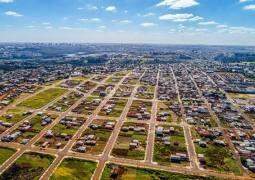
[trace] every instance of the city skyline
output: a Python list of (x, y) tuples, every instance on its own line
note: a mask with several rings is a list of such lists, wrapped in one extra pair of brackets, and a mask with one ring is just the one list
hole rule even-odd
[(220, 45), (255, 45), (255, 25), (254, 21), (255, 9), (255, 0), (228, 0), (224, 1), (218, 0), (213, 1), (207, 0), (155, 0), (139, 2), (138, 0), (125, 0), (121, 1), (113, 0), (99, 1), (85, 0), (56, 0), (52, 1), (48, 0), (43, 1), (33, 0), (0, 0), (0, 42), (62, 42), (97, 43), (146, 43), (169, 44), (203, 44), (207, 45), (211, 44)]

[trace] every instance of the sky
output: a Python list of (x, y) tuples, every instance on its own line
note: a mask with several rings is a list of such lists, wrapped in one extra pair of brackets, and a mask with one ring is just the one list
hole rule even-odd
[(0, 42), (63, 42), (96, 43), (145, 43), (168, 44), (184, 44), (227, 45), (255, 45), (255, 0), (0, 0)]

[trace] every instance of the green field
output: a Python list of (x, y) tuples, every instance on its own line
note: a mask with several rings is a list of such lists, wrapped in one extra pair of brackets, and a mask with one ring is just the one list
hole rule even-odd
[[(224, 147), (214, 145), (212, 142), (208, 142), (207, 145), (206, 149), (201, 147), (197, 144), (195, 144), (196, 152), (198, 154), (204, 154), (206, 162), (206, 166), (209, 170), (210, 169), (216, 170), (222, 172), (232, 172), (238, 175), (240, 175), (242, 174), (242, 170), (239, 166), (237, 162), (234, 158), (234, 156), (228, 146)], [(201, 138), (198, 133), (194, 130), (192, 130), (192, 133), (193, 137), (197, 138)]]
[(50, 165), (52, 162), (54, 158), (52, 156), (48, 155), (40, 154), (31, 152), (23, 154), (20, 158), (17, 159), (15, 163), (10, 166), (0, 177), (0, 180), (15, 179), (19, 180), (32, 179), (39, 179), (40, 177), (43, 173)]
[(94, 171), (96, 167), (96, 163), (94, 162), (78, 159), (70, 158), (66, 158), (68, 159), (64, 159), (64, 160), (56, 170), (50, 178), (52, 180), (78, 180), (76, 179), (83, 180), (89, 180), (93, 174)]
[[(125, 99), (112, 98), (111, 100), (110, 98), (110, 101), (114, 101), (115, 106), (113, 107), (111, 112), (109, 113), (106, 112), (106, 111), (102, 109), (99, 113), (100, 116), (116, 117), (119, 117), (121, 114), (127, 102), (127, 100)], [(110, 102), (109, 104), (111, 104)]]
[[(29, 131), (23, 132), (22, 135), (17, 138), (16, 141), (17, 142), (21, 143), (23, 139), (31, 139), (35, 136), (44, 128), (46, 127), (44, 125), (43, 127), (41, 123), (42, 119), (42, 116), (38, 115), (37, 115), (28, 121), (31, 123), (32, 129)], [(52, 118), (53, 121), (57, 116), (55, 115), (50, 115), (48, 116)], [(17, 131), (17, 130), (18, 129), (14, 130)]]
[(1, 165), (9, 158), (15, 153), (15, 150), (8, 148), (0, 147), (0, 165)]
[[(156, 136), (155, 140), (154, 151), (154, 161), (155, 161), (162, 165), (170, 165), (171, 163), (169, 159), (170, 157), (170, 155), (178, 153), (183, 153), (187, 154), (186, 144), (185, 143), (185, 139), (183, 131), (183, 128), (178, 126), (171, 126), (174, 127), (175, 131), (173, 134), (169, 135), (165, 135), (164, 137), (169, 137), (170, 143), (170, 145), (164, 145), (162, 141), (159, 137)], [(162, 127), (168, 129), (171, 127), (167, 125)], [(178, 146), (174, 145), (174, 143), (178, 143)], [(186, 163), (188, 162), (183, 162)]]
[[(124, 126), (144, 127), (146, 128), (146, 132), (139, 132), (131, 131), (125, 132), (121, 131), (119, 134), (117, 141), (112, 152), (112, 155), (117, 157), (124, 158), (140, 160), (143, 160), (145, 155), (146, 144), (147, 136), (147, 129), (148, 129), (147, 125), (143, 124), (137, 124), (128, 122), (123, 125)], [(140, 143), (139, 147), (134, 149), (130, 149), (128, 144), (132, 142), (132, 140), (138, 140)]]
[(44, 106), (49, 103), (53, 100), (65, 93), (67, 90), (59, 88), (50, 88), (52, 89), (48, 89), (30, 98), (19, 104), (19, 106), (22, 106), (35, 109), (38, 109)]
[(213, 145), (208, 145), (208, 147), (206, 148), (202, 148), (197, 145), (196, 146), (196, 150), (198, 154), (203, 154), (205, 155), (206, 165), (209, 168), (222, 172), (232, 172), (237, 175), (241, 175), (242, 173), (242, 171), (237, 162), (234, 158), (233, 155), (228, 148), (229, 147), (221, 147)]
[(109, 120), (105, 120), (99, 119), (101, 120), (95, 119), (97, 120), (93, 120), (92, 124), (95, 124), (101, 127), (99, 128), (94, 130), (90, 128), (88, 128), (83, 132), (81, 140), (82, 140), (83, 137), (89, 135), (95, 135), (96, 139), (96, 144), (95, 146), (91, 146), (87, 145), (87, 149), (85, 153), (96, 155), (98, 155), (102, 153), (110, 136), (111, 136), (112, 130), (111, 130), (104, 128), (103, 124), (107, 122), (114, 122)]
[[(22, 114), (26, 112), (27, 112), (25, 108), (17, 107), (18, 108), (10, 109), (5, 113), (6, 114), (2, 116), (0, 116), (0, 121), (12, 123), (16, 123), (27, 117), (29, 115)], [(12, 115), (14, 117), (10, 118), (7, 118), (5, 115)]]
[(118, 166), (119, 172), (120, 172), (117, 177), (113, 178), (112, 176), (111, 178), (111, 172), (114, 167), (116, 168), (117, 166), (113, 164), (107, 164), (103, 172), (101, 180), (106, 180), (116, 179), (123, 180), (174, 180), (200, 180), (213, 180), (217, 178), (211, 177), (203, 177), (199, 176), (187, 175), (175, 173), (160, 171), (148, 169), (142, 169), (131, 167), (122, 166)]

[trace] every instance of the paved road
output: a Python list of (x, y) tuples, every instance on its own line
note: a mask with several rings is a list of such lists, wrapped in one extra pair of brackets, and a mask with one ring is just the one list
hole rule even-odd
[(191, 168), (195, 171), (199, 171), (199, 165), (196, 152), (195, 149), (194, 143), (193, 142), (191, 133), (190, 128), (186, 121), (186, 116), (183, 105), (180, 95), (179, 90), (178, 83), (175, 75), (173, 69), (171, 69), (174, 79), (175, 83), (176, 91), (178, 95), (178, 100), (181, 107), (182, 120), (182, 124), (183, 126), (185, 139), (188, 153), (191, 166)]
[[(67, 153), (70, 151), (77, 140), (77, 138), (81, 137), (84, 130), (89, 126), (99, 113), (101, 110), (110, 99), (111, 98), (112, 98), (115, 93), (126, 77), (130, 75), (129, 74), (125, 76), (124, 76), (121, 81), (117, 84), (115, 86), (113, 89), (107, 96), (100, 104), (93, 113), (89, 117), (86, 121), (79, 129), (69, 142), (66, 145), (63, 150), (58, 153), (57, 152), (57, 157), (50, 166), (44, 173), (41, 177), (40, 179), (43, 180), (49, 179), (49, 178), (54, 171), (57, 167), (62, 161)], [(108, 79), (106, 78), (103, 82)]]
[[(199, 169), (199, 167), (191, 134), (189, 125), (185, 121), (185, 114), (178, 88), (178, 84), (175, 76), (173, 70), (172, 71), (175, 80), (175, 84), (179, 102), (181, 105), (182, 117), (182, 121), (181, 125), (183, 125), (185, 138), (186, 140), (189, 157), (192, 165), (187, 167), (174, 165), (168, 166), (164, 166), (158, 165), (152, 162), (154, 137), (150, 133), (148, 136), (148, 141), (146, 151), (146, 156), (145, 161), (141, 161), (121, 158), (112, 157), (110, 156), (112, 149), (113, 149), (119, 133), (134, 99), (138, 86), (136, 85), (124, 109), (115, 126), (115, 128), (110, 137), (101, 155), (96, 156), (88, 154), (81, 153), (70, 151), (77, 138), (81, 136), (83, 132), (97, 115), (106, 102), (112, 97), (117, 89), (121, 82), (117, 84), (111, 92), (100, 104), (91, 116), (89, 116), (87, 121), (82, 125), (73, 137), (64, 148), (65, 149), (60, 150), (47, 148), (43, 151), (40, 147), (32, 145), (36, 142), (43, 136), (46, 131), (54, 127), (61, 119), (67, 115), (77, 115), (70, 112), (76, 107), (98, 87), (104, 83), (104, 81), (100, 82), (96, 87), (92, 89), (87, 93), (65, 112), (56, 113), (60, 116), (53, 122), (53, 123), (46, 127), (37, 135), (26, 145), (22, 145), (14, 142), (10, 143), (1, 143), (2, 146), (7, 147), (14, 148), (18, 150), (15, 154), (4, 163), (0, 168), (0, 174), (5, 170), (19, 158), (24, 152), (29, 151), (50, 154), (57, 157), (52, 164), (43, 175), (40, 179), (48, 179), (55, 169), (61, 163), (64, 158), (69, 157), (74, 157), (98, 162), (98, 165), (93, 175), (92, 179), (100, 179), (102, 173), (107, 162), (116, 163), (122, 165), (137, 167), (142, 168), (149, 168), (153, 169), (179, 173), (206, 176), (210, 175), (215, 176), (220, 178), (235, 179), (252, 179), (247, 176), (238, 177), (232, 174), (226, 174), (208, 170), (203, 170)], [(155, 127), (153, 131), (153, 127), (164, 122), (159, 122), (153, 123), (155, 119), (151, 119), (150, 121), (136, 123), (145, 123), (150, 124), (150, 132), (155, 132)], [(154, 95), (153, 103), (157, 102)], [(152, 110), (152, 117), (156, 111)], [(47, 105), (52, 104), (54, 102), (52, 102)], [(156, 107), (151, 109), (157, 109)], [(83, 117), (78, 115), (76, 116)]]
[[(52, 128), (63, 118), (68, 115), (69, 111), (70, 112), (76, 107), (84, 100), (85, 100), (87, 96), (91, 94), (97, 87), (96, 87), (89, 91), (89, 93), (87, 95), (80, 99), (74, 104), (65, 112), (64, 112), (56, 119), (49, 125), (44, 128), (41, 132), (31, 139), (29, 143), (27, 145), (23, 146), (20, 148), (18, 150), (13, 156), (3, 163), (0, 167), (0, 174), (2, 174), (10, 165), (14, 163), (16, 159), (17, 159), (26, 151), (27, 151), (31, 150), (31, 146), (36, 142), (44, 135), (46, 131)], [(37, 112), (43, 111), (45, 110), (70, 92), (67, 92), (67, 93), (60, 97), (54, 100), (40, 109), (35, 111), (32, 115), (25, 119), (19, 122), (2, 134), (1, 134), (0, 138), (1, 137), (5, 134), (14, 130), (19, 127), (19, 125), (23, 123), (24, 121), (24, 120), (28, 120), (35, 116)]]
[(160, 73), (158, 70), (157, 77), (157, 81), (156, 86), (154, 92), (154, 96), (152, 104), (151, 117), (149, 124), (149, 128), (147, 142), (145, 157), (145, 161), (148, 162), (152, 163), (153, 161), (154, 144), (155, 138), (156, 121), (157, 117), (157, 108), (158, 104), (157, 99), (158, 83), (160, 75)]
[[(96, 169), (93, 175), (92, 179), (95, 180), (99, 180), (101, 176), (104, 169), (105, 165), (109, 158), (112, 150), (114, 147), (116, 140), (117, 142), (118, 135), (125, 120), (131, 106), (134, 99), (135, 95), (137, 91), (138, 85), (136, 85), (125, 107), (124, 108), (122, 113), (119, 119), (116, 124), (112, 134), (111, 135), (106, 146), (100, 159)], [(145, 73), (145, 71), (141, 77), (140, 76), (139, 82), (143, 76)], [(126, 161), (128, 162), (129, 160), (127, 159)]]

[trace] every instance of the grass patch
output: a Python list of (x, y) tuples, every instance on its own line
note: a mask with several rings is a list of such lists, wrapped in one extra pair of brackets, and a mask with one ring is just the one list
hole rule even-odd
[(77, 179), (88, 180), (91, 178), (96, 167), (96, 163), (94, 162), (79, 159), (71, 158), (66, 158), (68, 159), (64, 159), (64, 160), (56, 170), (50, 178), (52, 180), (73, 180)]
[[(135, 132), (137, 131), (130, 130), (126, 132), (122, 131), (120, 132), (116, 143), (112, 152), (112, 155), (118, 157), (131, 159), (142, 160), (144, 159), (146, 146), (147, 135), (147, 131), (148, 127), (146, 124), (137, 124), (128, 122), (130, 123), (124, 123), (123, 127), (127, 127), (131, 126), (136, 127), (144, 127), (145, 129), (145, 131)], [(139, 142), (139, 146), (135, 148), (130, 148), (129, 144), (134, 140), (138, 140)]]
[(36, 153), (31, 152), (23, 154), (20, 158), (18, 158), (16, 162), (3, 173), (0, 177), (1, 180), (4, 179), (39, 179), (40, 177), (43, 173), (49, 166), (52, 162), (54, 158), (52, 156), (48, 155), (41, 154), (37, 153)]
[(46, 90), (30, 98), (19, 104), (19, 106), (22, 106), (35, 109), (38, 109), (44, 106), (53, 100), (65, 93), (68, 90), (57, 88), (52, 88), (47, 90)]
[(15, 153), (15, 150), (13, 149), (8, 148), (0, 147), (0, 165), (1, 165)]
[[(176, 173), (161, 171), (149, 169), (143, 169), (131, 167), (117, 165), (111, 164), (107, 164), (103, 172), (102, 177), (101, 179), (104, 180), (116, 179), (125, 180), (138, 180), (142, 179), (147, 180), (165, 180), (169, 179), (182, 180), (193, 180), (191, 179), (198, 180), (213, 180), (217, 178), (213, 177), (210, 176), (206, 177), (192, 175), (188, 175)], [(112, 176), (111, 178), (111, 173), (113, 168), (118, 169), (118, 175), (113, 178)]]

